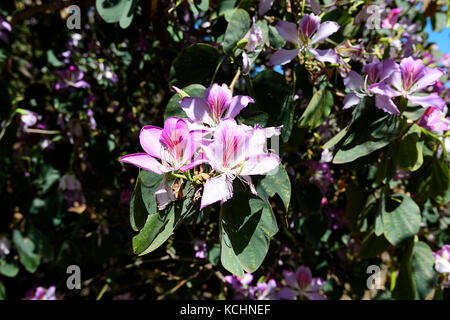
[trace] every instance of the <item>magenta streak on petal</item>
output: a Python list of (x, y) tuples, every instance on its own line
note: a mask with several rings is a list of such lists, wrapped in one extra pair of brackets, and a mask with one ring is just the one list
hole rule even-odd
[(424, 67), (424, 66), (421, 60), (415, 60), (411, 57), (402, 60), (400, 66), (402, 73), (404, 88), (405, 90), (409, 90), (411, 87), (420, 76)]
[(222, 86), (215, 84), (207, 91), (207, 100), (209, 107), (211, 111), (212, 117), (216, 123), (218, 123), (225, 110), (229, 108), (230, 101), (232, 96), (230, 91), (224, 83)]

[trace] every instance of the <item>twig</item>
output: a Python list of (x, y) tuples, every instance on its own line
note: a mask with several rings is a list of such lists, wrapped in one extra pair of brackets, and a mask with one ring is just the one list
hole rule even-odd
[(233, 93), (234, 87), (240, 75), (240, 67), (239, 67), (229, 87), (229, 88), (231, 92), (232, 95)]
[(53, 135), (62, 133), (61, 131), (57, 130), (43, 130), (39, 129), (27, 128), (25, 131), (25, 132), (30, 133), (45, 134), (49, 135)]

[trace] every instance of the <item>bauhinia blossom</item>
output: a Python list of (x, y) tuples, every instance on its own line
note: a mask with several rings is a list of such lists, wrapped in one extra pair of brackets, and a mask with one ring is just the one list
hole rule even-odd
[(399, 114), (400, 112), (397, 107), (390, 98), (401, 96), (407, 99), (413, 105), (420, 105), (426, 108), (432, 106), (442, 111), (445, 105), (445, 101), (435, 93), (422, 95), (424, 90), (430, 86), (434, 85), (444, 73), (443, 69), (426, 67), (421, 60), (410, 57), (402, 59), (401, 64), (396, 66), (390, 77), (383, 82), (376, 83), (368, 87), (369, 92), (382, 96), (377, 99), (376, 106), (389, 113)]
[[(184, 172), (206, 161), (206, 159), (199, 153), (195, 160), (193, 157), (198, 150), (199, 145), (194, 138), (198, 131), (190, 131), (188, 125), (182, 118), (172, 117), (166, 120), (163, 129), (155, 126), (146, 126), (141, 129), (140, 136), (140, 143), (145, 153), (132, 154), (123, 156), (119, 161), (129, 163), (141, 168), (151, 171), (158, 174), (163, 174), (174, 171), (179, 171)], [(158, 205), (161, 209), (175, 199), (172, 189), (168, 185), (167, 177), (165, 177), (156, 191), (156, 197)]]
[(450, 120), (445, 118), (445, 114), (436, 108), (432, 107), (429, 107), (421, 117), (418, 121), (418, 125), (419, 125), (426, 129), (430, 131), (445, 131), (449, 130)]
[(251, 60), (246, 52), (251, 53), (257, 51), (259, 52), (261, 48), (257, 49), (263, 41), (263, 37), (262, 30), (260, 26), (256, 24), (255, 19), (252, 26), (244, 38), (248, 41), (242, 53), (243, 69), (244, 74), (248, 73), (250, 68)]
[(437, 272), (442, 273), (450, 273), (450, 245), (444, 245), (439, 251), (432, 253), (435, 257), (435, 268)]
[(288, 286), (281, 289), (278, 294), (281, 299), (291, 300), (297, 297), (305, 297), (310, 300), (322, 300), (327, 299), (319, 293), (320, 288), (324, 285), (324, 280), (320, 278), (313, 278), (311, 271), (309, 267), (300, 266), (295, 273), (291, 271), (285, 270), (283, 272), (284, 278)]
[(248, 103), (254, 103), (254, 101), (251, 97), (242, 95), (233, 96), (232, 93), (225, 84), (220, 85), (214, 84), (205, 90), (203, 98), (195, 97), (185, 97), (180, 101), (180, 105), (187, 115), (190, 121), (202, 123), (214, 128), (222, 119), (229, 118), (233, 118), (240, 113), (240, 111), (248, 105)]
[(256, 195), (256, 191), (251, 181), (250, 175), (259, 175), (266, 174), (275, 169), (279, 165), (280, 161), (279, 157), (275, 154), (265, 152), (264, 147), (267, 135), (267, 129), (263, 129), (258, 127), (250, 130), (248, 126), (237, 124), (234, 119), (227, 119), (221, 121), (217, 126), (213, 138), (213, 142), (203, 147), (204, 152), (209, 161), (209, 165), (219, 174), (209, 179), (204, 183), (204, 189), (201, 201), (201, 208), (219, 201), (223, 204), (233, 196), (233, 182), (235, 178), (239, 176), (249, 184), (252, 192)]
[[(388, 59), (381, 62), (375, 62), (367, 64), (363, 67), (363, 71), (367, 74), (364, 77), (354, 71), (350, 71), (348, 75), (344, 80), (345, 87), (351, 90), (344, 99), (344, 110), (360, 103), (361, 99), (365, 96), (373, 94), (368, 90), (368, 86), (379, 83), (381, 83), (389, 77), (393, 73), (396, 66), (395, 61)], [(390, 113), (395, 112), (395, 109), (391, 110), (384, 110)], [(380, 99), (382, 97), (377, 95), (376, 99)]]
[(389, 29), (393, 29), (400, 15), (401, 9), (399, 8), (396, 8), (392, 9), (386, 18), (382, 20), (382, 28)]
[(277, 31), (284, 40), (297, 46), (297, 48), (289, 50), (281, 49), (275, 52), (270, 59), (269, 63), (272, 65), (282, 65), (288, 63), (293, 59), (301, 52), (309, 52), (318, 60), (322, 62), (328, 62), (337, 64), (339, 61), (337, 54), (331, 49), (320, 50), (316, 48), (318, 44), (324, 41), (332, 34), (339, 30), (339, 26), (336, 22), (328, 21), (321, 23), (321, 18), (313, 14), (305, 15), (299, 20), (299, 29), (295, 23), (284, 21), (280, 21), (276, 26)]
[(69, 87), (80, 88), (90, 88), (90, 84), (83, 80), (82, 80), (84, 76), (84, 72), (74, 66), (70, 66), (68, 69), (60, 70), (55, 72), (61, 79), (62, 81), (56, 83), (55, 86), (55, 90), (58, 90)]

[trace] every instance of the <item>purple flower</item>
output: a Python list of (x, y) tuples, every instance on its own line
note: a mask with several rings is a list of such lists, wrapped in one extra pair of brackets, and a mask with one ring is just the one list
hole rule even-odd
[(311, 176), (309, 177), (309, 181), (317, 186), (321, 190), (324, 195), (327, 193), (329, 186), (333, 181), (333, 176), (332, 178), (331, 170), (328, 163), (319, 162), (319, 161), (310, 160), (306, 164), (309, 168), (309, 172)]
[(35, 290), (34, 288), (28, 291), (26, 295), (26, 300), (57, 300), (56, 296), (55, 295), (55, 286), (50, 286), (47, 290), (43, 287), (37, 287)]
[(248, 96), (239, 95), (233, 97), (231, 92), (225, 84), (219, 85), (214, 83), (212, 86), (205, 90), (203, 98), (193, 97), (185, 97), (180, 101), (180, 105), (187, 115), (190, 120), (194, 122), (200, 122), (209, 126), (212, 127), (216, 126), (222, 119), (229, 118), (233, 118), (240, 113), (240, 111), (248, 105), (248, 103), (254, 103), (254, 100)]
[(259, 3), (258, 12), (259, 16), (263, 16), (266, 12), (270, 10), (274, 1), (275, 0), (260, 0)]
[(205, 241), (201, 240), (196, 240), (192, 242), (195, 252), (196, 250), (195, 257), (201, 259), (205, 259), (206, 257), (207, 249)]
[(437, 272), (442, 273), (450, 273), (450, 245), (444, 245), (441, 249), (436, 252), (432, 253), (435, 257), (435, 268)]
[(299, 20), (299, 29), (295, 23), (284, 21), (280, 21), (276, 26), (277, 31), (284, 40), (297, 46), (297, 48), (289, 50), (281, 49), (275, 52), (270, 59), (269, 64), (272, 65), (282, 65), (288, 63), (293, 59), (301, 52), (309, 52), (318, 60), (322, 62), (328, 62), (337, 64), (339, 61), (337, 54), (331, 49), (322, 50), (316, 49), (317, 45), (327, 39), (332, 34), (339, 30), (339, 26), (336, 22), (328, 21), (321, 23), (321, 18), (313, 14), (305, 15)]
[(263, 129), (259, 127), (252, 128), (244, 125), (238, 125), (234, 119), (227, 119), (221, 121), (217, 126), (213, 138), (213, 142), (203, 146), (203, 150), (207, 157), (210, 165), (218, 174), (206, 181), (201, 201), (201, 208), (219, 201), (223, 204), (233, 196), (233, 180), (237, 177), (242, 177), (243, 181), (249, 184), (252, 193), (256, 194), (256, 190), (251, 181), (250, 175), (257, 175), (266, 174), (275, 169), (280, 164), (280, 159), (276, 154), (270, 153), (266, 153), (264, 149), (268, 131), (273, 131), (272, 134), (278, 130), (270, 130), (274, 128)]
[[(202, 163), (207, 161), (201, 154), (193, 161), (192, 158), (200, 146), (194, 139), (197, 131), (190, 131), (188, 125), (182, 118), (172, 117), (166, 120), (163, 129), (155, 126), (146, 126), (141, 129), (140, 136), (140, 143), (145, 153), (132, 154), (123, 156), (119, 161), (129, 163), (141, 168), (160, 174), (179, 170), (184, 172)], [(159, 209), (162, 209), (175, 199), (172, 189), (168, 185), (167, 177), (165, 177), (155, 192)], [(160, 163), (157, 159), (161, 159)]]
[(436, 108), (432, 107), (429, 107), (421, 117), (418, 121), (417, 124), (430, 131), (445, 131), (449, 130), (449, 120), (445, 118), (445, 114)]
[(62, 192), (67, 203), (69, 207), (78, 206), (74, 203), (78, 203), (78, 205), (85, 204), (86, 200), (82, 190), (82, 186), (80, 182), (74, 175), (70, 174), (66, 174), (61, 177), (58, 188), (60, 192)]
[(256, 296), (258, 300), (274, 300), (278, 299), (277, 284), (275, 280), (273, 279), (268, 280), (270, 281), (257, 282), (256, 287), (250, 288), (253, 292), (252, 296)]
[(26, 112), (21, 115), (21, 121), (23, 124), (24, 131), (30, 127), (34, 126), (38, 121), (42, 119), (42, 116), (41, 116), (34, 112), (29, 110), (23, 110)]
[(444, 53), (442, 57), (441, 58), (441, 62), (444, 67), (450, 68), (450, 54), (448, 53)]
[(382, 23), (382, 27), (386, 29), (393, 29), (395, 24), (397, 21), (399, 17), (401, 10), (400, 8), (395, 8), (391, 10), (387, 18), (383, 19)]
[(367, 74), (364, 78), (359, 74), (354, 71), (350, 71), (348, 75), (344, 80), (344, 83), (347, 88), (351, 90), (351, 93), (348, 93), (344, 99), (344, 105), (343, 109), (349, 108), (360, 103), (361, 99), (365, 96), (373, 94), (366, 88), (370, 85), (374, 84), (381, 83), (389, 77), (394, 71), (396, 65), (393, 60), (388, 59), (381, 62), (375, 62), (367, 64), (363, 67), (363, 71)]
[(295, 273), (291, 271), (285, 270), (283, 272), (284, 278), (288, 286), (283, 288), (278, 292), (280, 299), (291, 300), (297, 297), (304, 297), (310, 300), (325, 300), (326, 298), (319, 293), (320, 288), (324, 285), (324, 280), (320, 278), (312, 278), (312, 274), (309, 267), (300, 266)]
[(0, 258), (3, 256), (7, 255), (10, 253), (11, 243), (9, 239), (7, 237), (3, 236), (0, 240)]
[(60, 90), (64, 88), (70, 87), (79, 88), (90, 88), (90, 84), (83, 80), (82, 80), (84, 76), (84, 72), (74, 66), (70, 66), (68, 69), (60, 70), (56, 71), (55, 73), (60, 77), (62, 81), (55, 84), (55, 90)]
[(12, 31), (11, 25), (1, 17), (0, 18), (0, 40), (1, 40), (7, 44), (9, 43), (9, 38), (8, 34)]
[(444, 73), (443, 69), (426, 67), (421, 60), (410, 57), (402, 59), (400, 65), (396, 65), (394, 71), (386, 81), (374, 84), (368, 87), (369, 91), (377, 95), (376, 106), (389, 113), (394, 114), (399, 114), (400, 112), (397, 107), (390, 98), (401, 96), (407, 99), (412, 105), (420, 105), (426, 108), (431, 106), (443, 110), (445, 105), (445, 101), (435, 93), (420, 95), (426, 88), (435, 84)]
[(234, 275), (228, 275), (224, 277), (225, 281), (231, 285), (235, 291), (239, 292), (248, 287), (253, 280), (253, 275), (249, 273), (245, 273), (243, 278), (239, 278), (238, 276)]
[(100, 62), (98, 66), (99, 68), (99, 72), (96, 77), (98, 81), (102, 80), (104, 78), (108, 80), (113, 83), (116, 83), (118, 80), (118, 75), (112, 72), (110, 67), (105, 65), (103, 62)]

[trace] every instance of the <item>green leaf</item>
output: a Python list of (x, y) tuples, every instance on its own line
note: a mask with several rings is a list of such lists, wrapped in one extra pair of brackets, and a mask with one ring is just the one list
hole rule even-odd
[(0, 274), (2, 274), (7, 277), (13, 278), (14, 277), (18, 274), (19, 270), (19, 268), (15, 262), (9, 262), (3, 259), (1, 260), (0, 261)]
[(434, 268), (435, 259), (433, 253), (427, 244), (423, 242), (415, 242), (413, 250), (411, 263), (412, 275), (415, 284), (416, 294), (416, 299), (425, 299), (430, 293), (434, 289), (437, 282), (437, 274)]
[(224, 268), (230, 272), (242, 278), (245, 272), (253, 272), (258, 269), (267, 254), (270, 240), (278, 230), (276, 220), (268, 201), (244, 192), (236, 192), (231, 199), (224, 203), (221, 209), (220, 231), (221, 247), (221, 261)]
[(283, 126), (281, 132), (281, 137), (284, 143), (288, 141), (292, 131), (294, 119), (293, 97), (292, 95), (287, 95), (284, 99), (281, 109), (280, 119)]
[(283, 202), (284, 205), (287, 211), (288, 210), (291, 194), (291, 185), (288, 174), (284, 168), (280, 164), (275, 171), (265, 175), (262, 179), (257, 182), (256, 187), (258, 194), (261, 192), (269, 197), (272, 197), (276, 194), (278, 194)]
[(134, 10), (139, 0), (96, 0), (96, 8), (100, 16), (108, 23), (114, 23), (119, 22), (122, 28), (127, 28), (130, 24), (132, 20), (133, 16)]
[(14, 243), (19, 255), (19, 259), (22, 264), (28, 272), (33, 273), (36, 271), (40, 263), (40, 256), (34, 253), (35, 246), (31, 239), (26, 237), (24, 238), (19, 230), (13, 230), (13, 243)]
[(293, 107), (291, 94), (291, 90), (284, 77), (284, 76), (270, 69), (266, 69), (258, 73), (253, 82), (255, 97), (255, 104), (250, 107), (255, 111), (262, 111), (269, 114), (269, 121), (268, 125), (276, 125), (285, 124), (286, 128), (281, 129), (284, 139), (288, 138), (291, 132), (293, 118)]
[[(170, 117), (178, 117), (185, 118), (187, 117), (185, 113), (181, 108), (179, 103), (181, 100), (180, 96), (177, 93), (172, 96), (167, 105), (164, 116), (165, 120)], [(205, 91), (205, 87), (199, 84), (193, 84), (188, 86), (181, 89), (191, 97), (203, 97), (204, 91)]]
[(219, 54), (216, 48), (208, 44), (198, 43), (189, 46), (184, 51), (180, 52), (173, 62), (170, 71), (170, 85), (175, 85), (181, 87), (196, 83), (200, 83), (209, 77), (213, 75), (219, 61)]
[(420, 209), (416, 203), (411, 198), (405, 194), (395, 194), (390, 198), (385, 196), (382, 205), (382, 218), (384, 230), (384, 234), (388, 241), (395, 246), (408, 239), (410, 239), (419, 232), (421, 218)]
[(419, 127), (414, 123), (409, 129), (405, 135), (396, 143), (393, 149), (397, 164), (405, 170), (414, 171), (418, 169), (422, 166), (423, 162), (423, 142), (419, 141), (421, 136), (421, 131)]
[(340, 131), (327, 142), (323, 145), (323, 149), (329, 149), (334, 146), (338, 143), (344, 138), (347, 133), (349, 129), (349, 125), (348, 127), (346, 127)]
[(304, 128), (313, 129), (319, 126), (329, 115), (334, 104), (333, 96), (330, 91), (323, 89), (320, 90), (316, 91), (306, 109), (302, 115), (299, 121), (298, 126)]
[(439, 12), (441, 11), (437, 12), (431, 18), (432, 25), (434, 33), (435, 32), (440, 32), (446, 28), (447, 22), (447, 14), (444, 12)]
[(368, 194), (363, 187), (352, 182), (348, 186), (345, 193), (346, 203), (345, 209), (346, 217), (350, 224), (350, 229), (354, 232), (359, 232), (360, 230), (365, 216)]
[(269, 26), (269, 39), (271, 46), (275, 49), (279, 49), (284, 46), (285, 42), (285, 40), (280, 36), (278, 32), (274, 26)]
[(237, 118), (239, 122), (240, 123), (245, 124), (251, 126), (253, 126), (257, 124), (262, 127), (266, 127), (269, 119), (269, 115), (265, 112), (261, 111), (257, 111), (250, 114), (244, 118), (238, 114)]
[(395, 286), (392, 292), (392, 297), (395, 299), (402, 300), (406, 299), (411, 300), (415, 298), (415, 285), (412, 276), (411, 263), (412, 255), (412, 251), (414, 246), (414, 242), (412, 240), (404, 252), (401, 259), (399, 272), (396, 281)]
[(58, 59), (55, 55), (52, 49), (49, 49), (46, 54), (47, 56), (47, 58), (48, 64), (56, 68), (60, 68), (65, 66), (65, 64)]
[(191, 215), (193, 210), (198, 210), (198, 206), (193, 206), (191, 199), (177, 200), (168, 205), (166, 209), (148, 215), (146, 222), (139, 234), (134, 237), (132, 241), (134, 254), (144, 255), (153, 251), (163, 244), (172, 234), (177, 227), (181, 224), (186, 216)]
[(245, 37), (251, 26), (251, 20), (249, 15), (246, 10), (240, 9), (234, 10), (226, 30), (224, 38), (223, 43), (224, 52), (229, 55), (233, 53), (236, 45), (241, 39)]
[(5, 287), (3, 283), (3, 282), (0, 281), (0, 300), (5, 300), (6, 298), (6, 292)]
[(346, 136), (336, 145), (333, 163), (346, 163), (351, 162), (359, 158), (367, 155), (386, 146), (393, 140), (397, 133), (398, 127), (398, 119), (397, 115), (389, 115), (376, 108), (371, 104), (367, 104), (367, 98), (364, 98), (360, 105), (354, 111), (356, 115)]
[(370, 258), (374, 258), (378, 256), (389, 248), (390, 244), (383, 235), (377, 236), (373, 231), (367, 235), (364, 239), (361, 245), (360, 251), (358, 257), (362, 259)]

